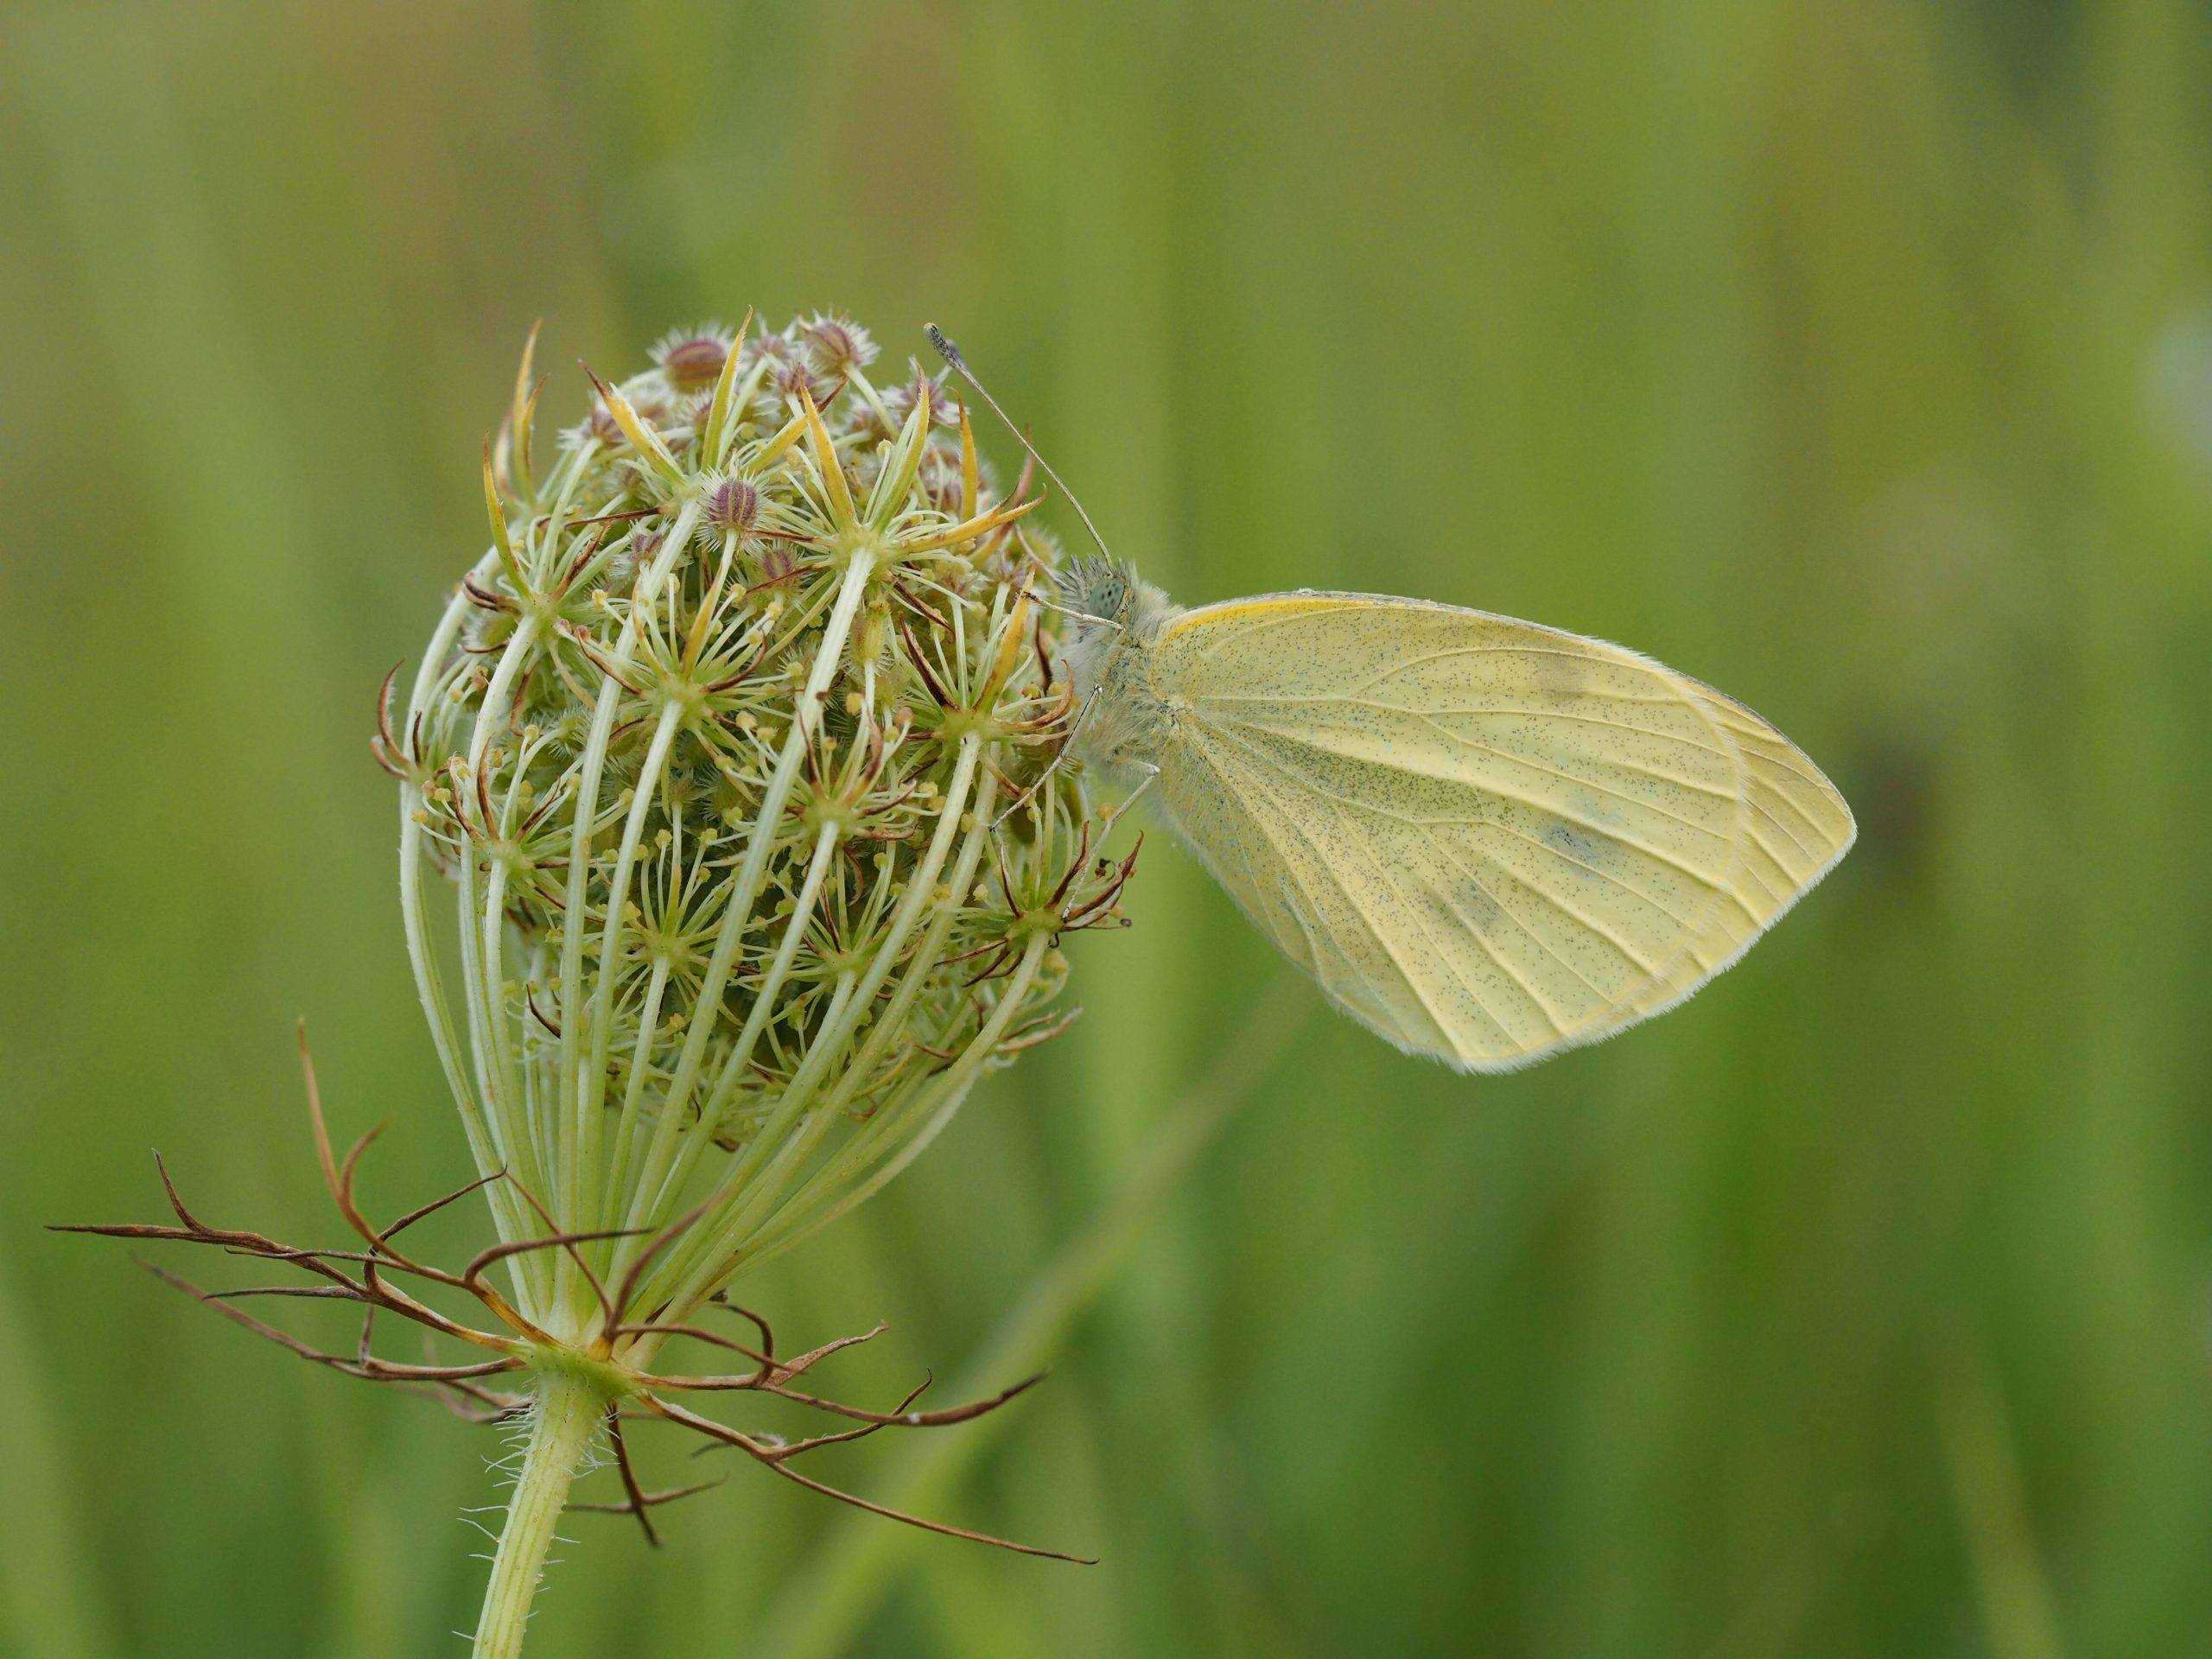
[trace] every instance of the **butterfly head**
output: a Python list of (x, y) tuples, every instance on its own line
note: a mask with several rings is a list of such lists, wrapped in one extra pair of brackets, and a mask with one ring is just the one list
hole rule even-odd
[(1068, 653), (1077, 690), (1085, 694), (1103, 677), (1107, 659), (1123, 645), (1148, 646), (1177, 610), (1160, 590), (1141, 579), (1128, 563), (1107, 555), (1072, 558), (1058, 575), (1061, 606), (1069, 618)]
[(1117, 631), (1126, 627), (1141, 583), (1132, 569), (1122, 561), (1104, 555), (1073, 558), (1058, 578), (1063, 602), (1079, 622), (1091, 627), (1104, 627)]

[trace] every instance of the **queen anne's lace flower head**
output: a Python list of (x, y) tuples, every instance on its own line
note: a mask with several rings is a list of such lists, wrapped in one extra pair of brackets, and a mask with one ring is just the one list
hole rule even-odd
[[(677, 1318), (742, 1268), (777, 1253), (889, 1179), (942, 1127), (976, 1077), (1061, 1028), (1062, 933), (1112, 920), (1127, 868), (1095, 851), (1078, 783), (1046, 767), (1073, 715), (1043, 607), (1058, 554), (1027, 517), (1034, 499), (999, 495), (945, 387), (912, 363), (880, 389), (867, 376), (877, 348), (857, 323), (821, 312), (778, 332), (684, 329), (663, 339), (646, 372), (604, 385), (542, 473), (528, 442), (536, 393), (524, 378), (485, 479), (494, 541), (466, 577), (380, 749), (404, 782), (409, 924), (426, 1007), (480, 1167), (510, 1176), (488, 1188), (503, 1233), (612, 1232), (579, 1252), (603, 1279), (636, 1275), (632, 1309)], [(543, 1327), (589, 1345), (601, 1313), (559, 1252), (517, 1258), (524, 1311)], [(461, 941), (457, 978), (439, 970), (424, 865), (447, 875)], [(613, 1357), (643, 1361), (656, 1339), (615, 1336)], [(691, 1223), (645, 1260), (645, 1245), (695, 1208)]]

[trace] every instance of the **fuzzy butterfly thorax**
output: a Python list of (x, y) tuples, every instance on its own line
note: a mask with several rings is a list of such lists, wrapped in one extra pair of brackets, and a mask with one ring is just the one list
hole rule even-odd
[(1123, 561), (1104, 556), (1071, 560), (1060, 576), (1061, 594), (1068, 610), (1066, 657), (1072, 688), (1084, 710), (1074, 742), (1080, 757), (1123, 789), (1137, 787), (1153, 772), (1158, 754), (1173, 730), (1175, 710), (1154, 695), (1147, 671), (1151, 651), (1182, 610)]

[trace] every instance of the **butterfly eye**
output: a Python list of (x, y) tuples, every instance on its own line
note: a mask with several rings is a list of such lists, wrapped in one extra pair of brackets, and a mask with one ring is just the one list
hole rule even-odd
[(1101, 560), (1077, 562), (1065, 580), (1064, 590), (1072, 608), (1096, 620), (1116, 620), (1128, 591), (1128, 582), (1120, 572)]

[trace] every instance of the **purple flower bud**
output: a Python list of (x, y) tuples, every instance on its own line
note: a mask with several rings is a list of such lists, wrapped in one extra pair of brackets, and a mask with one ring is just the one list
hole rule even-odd
[(718, 327), (709, 327), (690, 330), (678, 330), (664, 337), (654, 349), (652, 356), (671, 389), (680, 394), (696, 393), (710, 389), (717, 380), (730, 348), (729, 338)]
[(743, 537), (753, 528), (760, 518), (760, 498), (758, 490), (751, 484), (741, 479), (728, 479), (715, 485), (707, 494), (705, 505), (706, 521), (715, 531)]

